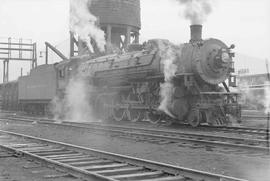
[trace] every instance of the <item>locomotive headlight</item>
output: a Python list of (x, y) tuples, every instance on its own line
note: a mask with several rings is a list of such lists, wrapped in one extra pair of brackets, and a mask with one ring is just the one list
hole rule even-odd
[(223, 63), (229, 63), (230, 61), (230, 57), (228, 52), (224, 52), (224, 50), (221, 55), (221, 59)]
[[(228, 65), (231, 61), (231, 59), (229, 53), (226, 49), (220, 48), (222, 49), (216, 50), (214, 50), (212, 54), (211, 52), (210, 55), (213, 54), (214, 54), (213, 61), (213, 67), (214, 71), (216, 69), (220, 69), (228, 66)], [(216, 54), (213, 53), (217, 52)]]

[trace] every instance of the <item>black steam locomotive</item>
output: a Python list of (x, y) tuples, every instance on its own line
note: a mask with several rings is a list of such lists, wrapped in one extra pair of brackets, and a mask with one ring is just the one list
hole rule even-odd
[(233, 45), (229, 47), (221, 41), (217, 39), (212, 39), (202, 40), (201, 35), (202, 25), (191, 25), (191, 42), (181, 45), (181, 50), (174, 54), (174, 61), (175, 69), (169, 83), (165, 110), (160, 108), (161, 100), (162, 85), (166, 83), (166, 77), (164, 77), (164, 61), (161, 52), (166, 48), (176, 49), (171, 43), (165, 40), (151, 40), (142, 45), (136, 44), (129, 45), (127, 52), (93, 57), (85, 56), (78, 56), (54, 65), (42, 65), (32, 70), (29, 76), (20, 77), (17, 82), (2, 84), (1, 87), (4, 109), (18, 109), (26, 111), (47, 114), (50, 112), (50, 103), (56, 96), (60, 101), (65, 99), (67, 85), (72, 78), (80, 76), (88, 84), (92, 86), (89, 102), (92, 106), (97, 117), (104, 119), (113, 119), (117, 121), (127, 120), (132, 121), (148, 120), (152, 122), (164, 121), (186, 123), (188, 123), (193, 126), (197, 126), (202, 123), (207, 123), (210, 125), (227, 125), (234, 119), (239, 121), (241, 117), (241, 109), (237, 99), (238, 94), (230, 92), (229, 86), (235, 86), (235, 78), (232, 74), (234, 70), (232, 59), (234, 55), (231, 51)]

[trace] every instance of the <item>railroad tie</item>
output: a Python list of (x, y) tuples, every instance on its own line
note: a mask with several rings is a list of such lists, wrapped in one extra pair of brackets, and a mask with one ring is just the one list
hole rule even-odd
[(46, 169), (42, 169), (44, 170), (35, 170), (31, 171), (31, 173), (36, 174), (37, 173), (48, 172), (50, 170)]
[(152, 172), (143, 172), (131, 174), (120, 175), (112, 176), (113, 179), (134, 179), (132, 180), (136, 179), (140, 179), (152, 177), (158, 177), (162, 175), (163, 174), (165, 173), (161, 171), (154, 171)]
[(27, 165), (23, 166), (23, 168), (28, 169), (36, 168), (40, 168), (42, 166), (40, 165)]
[(90, 158), (92, 157), (88, 157), (85, 155), (76, 155), (78, 156), (73, 155), (75, 156), (63, 157), (59, 157), (47, 158), (50, 159), (57, 161), (62, 161), (75, 159), (79, 159), (86, 158), (84, 159)]
[(11, 153), (0, 153), (0, 158), (3, 158), (12, 157), (15, 156)]
[(114, 175), (125, 174), (129, 174), (135, 172), (141, 171), (145, 168), (141, 167), (130, 167), (126, 168), (122, 168), (118, 169), (106, 170), (96, 171), (95, 173), (104, 175), (108, 176), (109, 175)]
[(31, 153), (34, 154), (45, 153), (56, 152), (63, 151), (68, 151), (63, 149), (63, 148), (51, 148), (47, 149), (35, 150), (26, 151)]
[(31, 146), (23, 148), (20, 148), (21, 150), (28, 151), (43, 150), (56, 148), (54, 146), (42, 145), (35, 145), (37, 146), (32, 145)]
[(66, 158), (65, 157), (69, 158), (70, 157), (81, 156), (84, 154), (78, 153), (72, 153), (74, 154), (69, 154), (55, 155), (51, 155), (43, 156), (49, 159)]
[(72, 163), (68, 163), (71, 165), (76, 167), (88, 165), (93, 164), (105, 164), (114, 163), (114, 161), (110, 160), (98, 159), (100, 160), (86, 161)]
[(164, 177), (152, 179), (147, 179), (142, 181), (185, 181), (188, 179), (182, 176), (166, 176)]
[(67, 177), (72, 175), (65, 173), (61, 174), (57, 174), (51, 175), (44, 175), (43, 178), (50, 179), (52, 179), (62, 177)]
[(58, 150), (60, 151), (55, 151), (49, 152), (51, 151), (45, 152), (41, 152), (33, 153), (40, 156), (58, 155), (61, 154), (74, 153), (73, 151), (66, 151)]
[(129, 165), (125, 163), (116, 163), (114, 164), (105, 165), (95, 166), (90, 166), (78, 167), (81, 169), (91, 171), (100, 170), (111, 169), (115, 169), (125, 167)]
[(66, 159), (56, 160), (63, 163), (72, 163), (70, 164), (74, 163), (86, 161), (86, 162), (89, 161), (87, 162), (91, 161), (95, 161), (100, 160), (100, 158), (94, 157), (84, 157), (80, 158), (73, 158), (67, 159), (69, 158)]

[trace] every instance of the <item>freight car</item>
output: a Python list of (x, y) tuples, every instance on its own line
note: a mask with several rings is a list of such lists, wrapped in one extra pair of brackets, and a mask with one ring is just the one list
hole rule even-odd
[(29, 76), (23, 76), (18, 79), (18, 92), (19, 106), (21, 110), (27, 112), (35, 114), (48, 114), (49, 112), (49, 107), (51, 100), (55, 97), (57, 89), (57, 71), (54, 64), (50, 65), (44, 64), (45, 65), (41, 65), (34, 69), (32, 69)]
[[(64, 101), (66, 93), (66, 88), (71, 78), (75, 76), (85, 80), (88, 84), (92, 86), (90, 103), (95, 111), (97, 117), (104, 119), (113, 119), (117, 121), (127, 120), (131, 121), (148, 120), (155, 122), (163, 120), (185, 123), (195, 126), (205, 123), (212, 125), (227, 125), (231, 122), (229, 118), (233, 118), (239, 121), (241, 118), (241, 108), (237, 101), (238, 93), (231, 93), (226, 82), (227, 79), (230, 86), (235, 86), (235, 78), (232, 74), (234, 70), (232, 59), (234, 55), (231, 51), (233, 45), (229, 47), (221, 41), (217, 39), (212, 39), (202, 40), (201, 35), (202, 25), (191, 25), (191, 37), (190, 42), (182, 45), (180, 52), (175, 53), (175, 60), (174, 64), (176, 68), (169, 83), (166, 108), (160, 109), (162, 86), (167, 81), (164, 76), (164, 60), (161, 53), (165, 48), (170, 48), (174, 51), (179, 51), (169, 41), (163, 40), (151, 40), (143, 45), (133, 44), (129, 45), (129, 51), (124, 53), (90, 57), (84, 56), (73, 57), (69, 61), (65, 61), (52, 65), (42, 65), (31, 71), (30, 75), (18, 79), (18, 88), (19, 92), (18, 101), (20, 108), (29, 111), (38, 111), (44, 113), (49, 111), (49, 104), (55, 96), (59, 100)], [(221, 84), (225, 88), (220, 88)], [(68, 111), (68, 108), (62, 110)]]
[(0, 85), (0, 90), (2, 97), (2, 109), (7, 110), (18, 111), (22, 111), (33, 114), (38, 114), (42, 115), (48, 113), (49, 113), (49, 104), (56, 95), (56, 91), (57, 81), (56, 75), (57, 73), (54, 65), (41, 65), (36, 68), (31, 70), (29, 75), (20, 77), (17, 81), (8, 82)]
[(17, 81), (13, 81), (11, 82), (0, 84), (1, 102), (1, 109), (5, 110), (9, 110), (14, 111), (18, 110), (18, 83)]
[[(30, 71), (29, 75), (19, 77), (18, 80), (1, 84), (0, 83), (1, 106), (2, 110), (22, 111), (30, 114), (43, 115), (48, 115), (53, 116), (52, 101), (57, 97), (64, 99), (64, 90), (68, 83), (70, 78), (76, 71), (68, 76), (72, 66), (75, 70), (81, 59), (74, 58), (69, 61), (63, 61), (58, 63), (52, 64), (46, 64), (38, 66)], [(66, 68), (69, 67), (69, 70)]]

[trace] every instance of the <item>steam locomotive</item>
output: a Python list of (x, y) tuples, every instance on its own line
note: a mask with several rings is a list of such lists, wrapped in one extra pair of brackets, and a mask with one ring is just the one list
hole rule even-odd
[(92, 88), (89, 92), (90, 96), (89, 102), (92, 106), (97, 117), (101, 119), (113, 119), (117, 121), (133, 121), (148, 120), (154, 123), (161, 121), (187, 123), (195, 127), (201, 124), (206, 123), (210, 125), (229, 125), (232, 119), (240, 121), (241, 117), (241, 108), (238, 102), (238, 94), (229, 91), (229, 86), (235, 86), (236, 80), (232, 74), (234, 70), (232, 59), (234, 55), (231, 50), (235, 45), (228, 46), (218, 39), (212, 39), (202, 40), (201, 35), (202, 25), (191, 25), (191, 37), (190, 42), (182, 45), (180, 52), (175, 54), (176, 58), (174, 61), (176, 68), (170, 81), (169, 93), (165, 110), (160, 108), (161, 98), (162, 84), (166, 83), (164, 75), (164, 64), (161, 52), (164, 47), (173, 47), (169, 41), (165, 40), (150, 40), (142, 45), (136, 44), (130, 44), (127, 52), (93, 57), (85, 56), (72, 57), (69, 61), (63, 61), (53, 65), (41, 65), (31, 71), (30, 75), (26, 76), (20, 77), (17, 82), (2, 84), (1, 89), (4, 109), (19, 109), (28, 112), (33, 112), (45, 114), (50, 113), (50, 104), (53, 99), (64, 100), (66, 95), (66, 88), (72, 78), (80, 76)]

